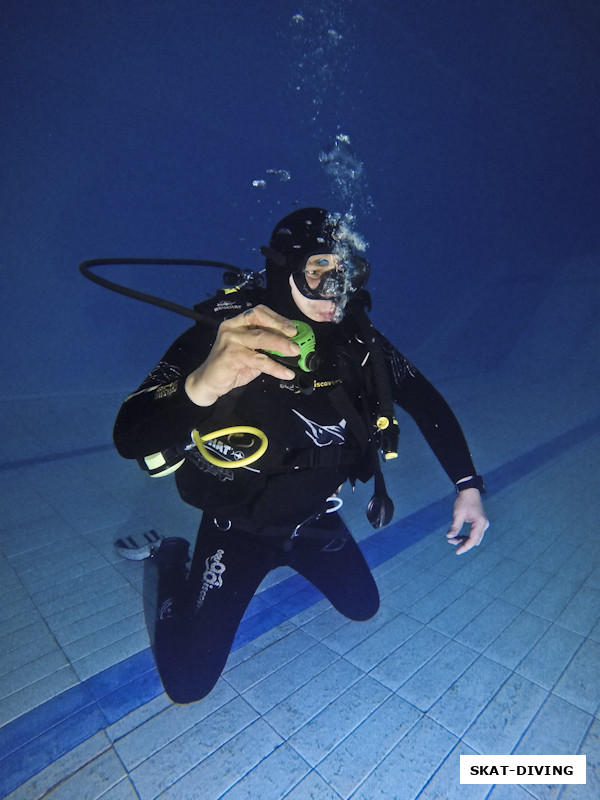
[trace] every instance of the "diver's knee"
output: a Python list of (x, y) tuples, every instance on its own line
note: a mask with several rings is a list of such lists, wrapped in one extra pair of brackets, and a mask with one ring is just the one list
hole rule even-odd
[(345, 609), (339, 609), (345, 616), (354, 621), (361, 622), (367, 621), (375, 616), (379, 610), (380, 606), (380, 597), (377, 589), (373, 584), (372, 591), (366, 592), (359, 598), (355, 598), (355, 601), (351, 604), (347, 605)]
[(378, 613), (380, 606), (380, 599), (378, 595), (371, 599), (370, 603), (366, 604), (360, 608), (359, 613), (353, 618), (357, 621), (362, 622), (373, 618)]

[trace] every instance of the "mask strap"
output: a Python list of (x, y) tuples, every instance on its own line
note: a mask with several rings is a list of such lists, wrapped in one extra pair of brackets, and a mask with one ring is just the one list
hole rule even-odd
[(284, 255), (269, 246), (262, 246), (259, 248), (261, 254), (274, 263), (278, 266), (282, 267), (286, 267), (286, 259)]

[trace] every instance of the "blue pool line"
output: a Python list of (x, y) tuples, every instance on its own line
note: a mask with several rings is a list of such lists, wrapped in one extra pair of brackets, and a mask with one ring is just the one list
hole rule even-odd
[[(67, 690), (4, 726), (0, 730), (0, 797), (4, 797), (26, 781), (80, 744), (160, 694), (162, 689), (150, 648), (140, 652)], [(235, 650), (319, 601), (323, 595), (300, 575), (295, 575), (259, 593), (256, 613), (242, 621), (233, 645)], [(371, 568), (386, 561), (447, 522), (448, 509), (453, 497), (445, 496), (382, 530), (376, 532), (359, 544)], [(600, 415), (506, 463), (485, 476), (490, 496), (500, 492), (600, 431)]]
[(81, 457), (103, 452), (114, 451), (116, 447), (111, 443), (105, 443), (82, 448), (50, 453), (11, 461), (0, 462), (0, 472), (24, 468), (50, 462), (64, 460)]

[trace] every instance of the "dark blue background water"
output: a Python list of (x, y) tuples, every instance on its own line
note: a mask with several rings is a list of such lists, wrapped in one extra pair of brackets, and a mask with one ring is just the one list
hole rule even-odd
[[(258, 247), (266, 242), (273, 223), (296, 205), (321, 204), (341, 212), (349, 210), (348, 198), (331, 184), (318, 158), (340, 132), (349, 136), (355, 165), (365, 170), (354, 182), (354, 211), (370, 245), (375, 322), (410, 356), (422, 350), (436, 375), (485, 370), (503, 364), (556, 276), (570, 261), (599, 252), (599, 186), (600, 10), (593, 0), (517, 0), (323, 1), (141, 0), (3, 0), (0, 52), (2, 90), (1, 270), (4, 343), (1, 364), (8, 396), (57, 394), (133, 387), (187, 321), (102, 290), (78, 276), (77, 264), (85, 258), (105, 256), (207, 257), (259, 268)], [(190, 305), (219, 285), (220, 273), (174, 268), (162, 272), (123, 270), (109, 274)], [(287, 182), (267, 170), (288, 170)], [(557, 332), (548, 329), (549, 351)]]

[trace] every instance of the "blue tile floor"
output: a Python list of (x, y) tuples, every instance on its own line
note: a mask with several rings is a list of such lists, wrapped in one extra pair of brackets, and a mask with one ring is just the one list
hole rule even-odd
[[(187, 707), (174, 706), (163, 694), (151, 657), (144, 610), (144, 564), (120, 560), (111, 547), (117, 537), (153, 528), (164, 535), (194, 536), (198, 516), (179, 501), (170, 479), (150, 480), (110, 448), (110, 421), (121, 397), (44, 399), (4, 403), (4, 460), (0, 463), (2, 510), (0, 525), (0, 796), (16, 800), (174, 799), (401, 800), (422, 799), (596, 800), (600, 795), (600, 585), (599, 502), (600, 402), (584, 374), (575, 395), (550, 377), (524, 389), (508, 370), (504, 375), (476, 376), (439, 385), (459, 415), (490, 489), (486, 504), (493, 524), (480, 548), (458, 559), (444, 538), (452, 501), (447, 480), (409, 421), (403, 421), (402, 457), (389, 472), (389, 487), (396, 498), (396, 516), (389, 528), (374, 533), (363, 516), (368, 487), (346, 496), (345, 515), (372, 567), (382, 595), (381, 611), (366, 624), (346, 621), (314, 589), (288, 569), (269, 575), (246, 614), (223, 676), (209, 698)], [(588, 785), (459, 785), (460, 754), (586, 753)]]

